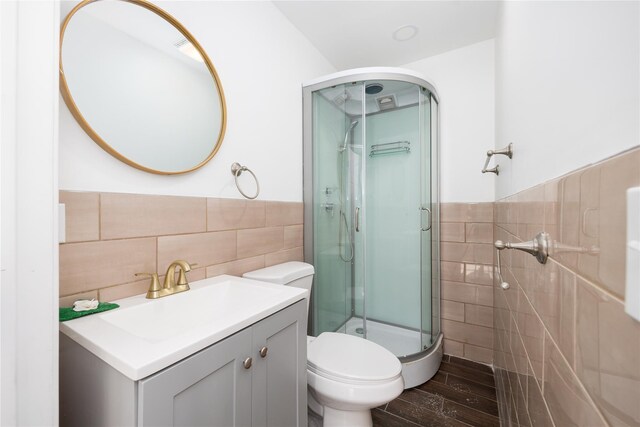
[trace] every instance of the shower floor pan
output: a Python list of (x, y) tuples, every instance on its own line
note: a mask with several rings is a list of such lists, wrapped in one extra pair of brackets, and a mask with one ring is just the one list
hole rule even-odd
[[(367, 339), (386, 348), (399, 358), (402, 364), (402, 373), (406, 388), (411, 388), (424, 383), (432, 377), (438, 370), (443, 356), (442, 343), (442, 333), (438, 336), (435, 344), (423, 353), (419, 353), (421, 349), (420, 331), (387, 324), (367, 319)], [(338, 331), (355, 336), (364, 337), (363, 318), (352, 317)], [(431, 338), (427, 333), (424, 338)]]

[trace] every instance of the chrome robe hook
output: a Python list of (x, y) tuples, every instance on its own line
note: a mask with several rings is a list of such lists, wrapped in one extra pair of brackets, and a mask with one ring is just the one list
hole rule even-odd
[(505, 155), (511, 159), (513, 156), (513, 143), (509, 143), (505, 148), (497, 150), (487, 150), (487, 158), (485, 162), (484, 166), (482, 170), (482, 173), (492, 172), (499, 176), (499, 164), (492, 168), (487, 168), (489, 163), (492, 156), (497, 155)]

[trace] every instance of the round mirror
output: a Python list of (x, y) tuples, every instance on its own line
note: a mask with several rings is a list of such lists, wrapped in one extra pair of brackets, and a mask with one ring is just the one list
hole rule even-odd
[(60, 41), (60, 83), (62, 96), (74, 117), (93, 140), (114, 157), (138, 169), (157, 174), (178, 174), (192, 171), (202, 166), (212, 158), (220, 148), (226, 127), (226, 111), (223, 91), (215, 69), (203, 49), (188, 31), (170, 15), (156, 6), (143, 0), (85, 0), (72, 9), (62, 25)]

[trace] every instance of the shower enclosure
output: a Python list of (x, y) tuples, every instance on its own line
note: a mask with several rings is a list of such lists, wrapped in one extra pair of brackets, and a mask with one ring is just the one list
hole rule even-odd
[(442, 335), (440, 330), (439, 229), (438, 97), (432, 85), (412, 72), (393, 68), (368, 68), (337, 73), (304, 85), (304, 259), (316, 267), (311, 305), (310, 332), (316, 336), (325, 331), (340, 332), (362, 337), (377, 343), (394, 353), (402, 361), (406, 388), (421, 384), (436, 373), (442, 357)]

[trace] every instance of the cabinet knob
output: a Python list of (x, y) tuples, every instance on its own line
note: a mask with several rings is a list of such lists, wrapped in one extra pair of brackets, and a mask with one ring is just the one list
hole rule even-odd
[(243, 365), (245, 369), (250, 369), (252, 365), (252, 359), (250, 356), (243, 361)]
[(259, 351), (260, 356), (263, 358), (265, 358), (267, 355), (268, 351), (268, 347), (264, 346)]

